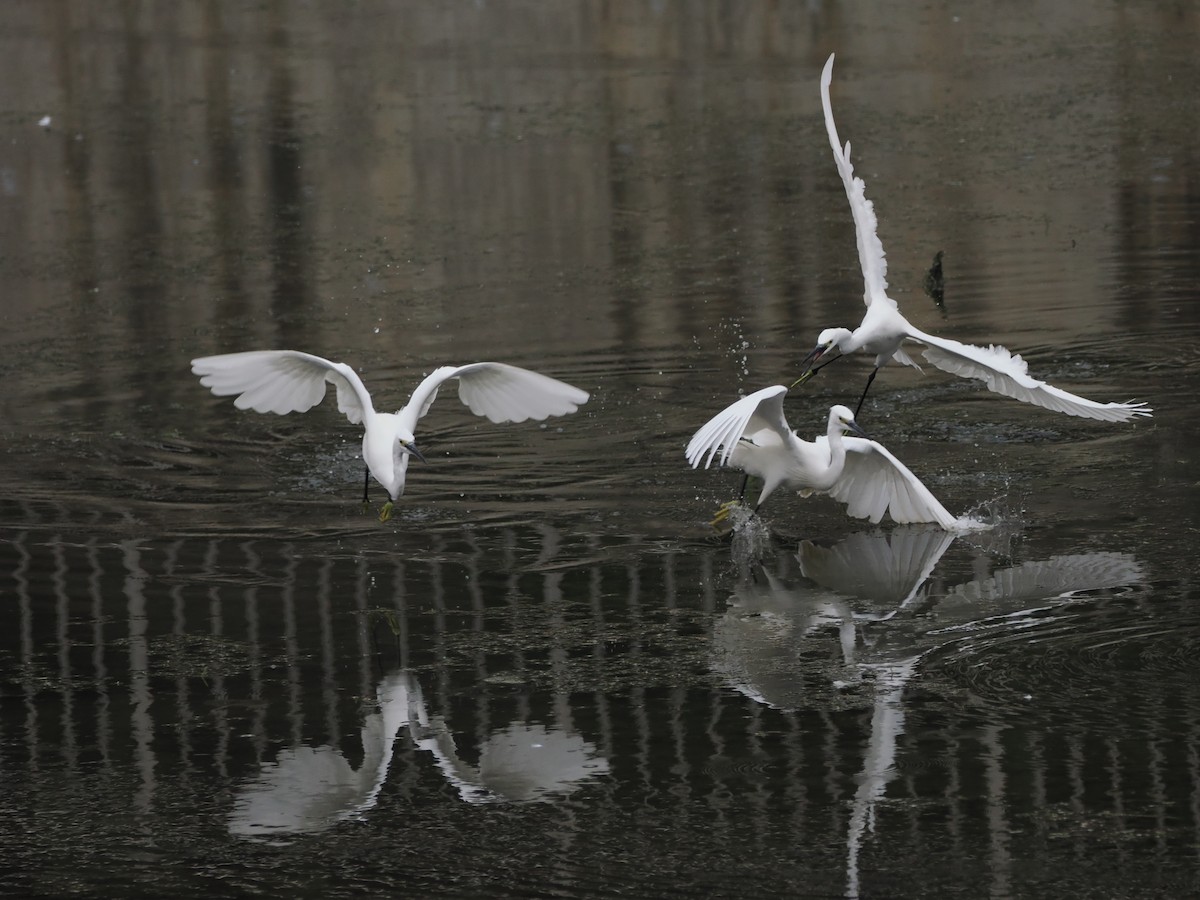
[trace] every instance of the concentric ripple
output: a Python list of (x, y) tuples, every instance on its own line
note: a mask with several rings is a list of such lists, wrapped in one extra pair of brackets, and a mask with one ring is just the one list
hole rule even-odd
[(1164, 698), (1195, 693), (1195, 672), (1200, 662), (1200, 620), (1196, 611), (1180, 598), (1156, 597), (1153, 592), (1130, 591), (1123, 594), (1074, 597), (1038, 608), (979, 621), (961, 629), (961, 635), (927, 655), (923, 671), (926, 677), (944, 678), (966, 692), (972, 703), (1003, 714), (1019, 711), (1023, 717), (1036, 710), (1061, 725), (1074, 721), (1095, 724), (1109, 721), (1114, 727), (1131, 728), (1140, 722), (1139, 710), (1153, 710)]

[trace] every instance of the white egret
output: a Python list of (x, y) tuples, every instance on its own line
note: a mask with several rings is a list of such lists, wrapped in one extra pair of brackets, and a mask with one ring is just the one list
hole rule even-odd
[[(686, 457), (693, 468), (710, 465), (719, 452), (719, 465), (731, 465), (764, 480), (755, 510), (781, 485), (807, 494), (823, 493), (848, 506), (848, 515), (878, 523), (887, 512), (897, 523), (934, 522), (948, 530), (956, 529), (957, 522), (919, 479), (882, 445), (866, 437), (848, 407), (837, 405), (830, 409), (826, 434), (811, 442), (800, 439), (787, 424), (782, 407), (787, 388), (776, 384), (741, 398), (700, 427), (687, 446)], [(855, 431), (860, 437), (843, 437), (843, 430)]]
[[(877, 233), (877, 219), (871, 201), (866, 199), (863, 179), (854, 176), (850, 158), (850, 142), (842, 148), (834, 122), (829, 93), (834, 55), (830, 55), (821, 77), (821, 96), (828, 136), (855, 222), (858, 252), (865, 283), (864, 300), (868, 309), (858, 329), (831, 328), (821, 331), (816, 346), (802, 363), (804, 370), (797, 384), (806, 380), (825, 364), (860, 349), (875, 356), (875, 363), (855, 412), (860, 411), (865, 397), (879, 369), (891, 360), (920, 369), (901, 346), (906, 339), (924, 345), (923, 354), (928, 362), (949, 373), (983, 381), (991, 391), (1061, 413), (1106, 421), (1127, 421), (1137, 416), (1151, 416), (1152, 410), (1142, 402), (1100, 403), (1061, 390), (1029, 376), (1025, 360), (999, 345), (980, 347), (934, 336), (915, 328), (899, 311), (897, 302), (886, 294), (886, 256)], [(841, 355), (824, 359), (835, 348)]]
[(458, 378), (460, 399), (471, 411), (496, 423), (538, 420), (574, 412), (590, 398), (588, 393), (563, 382), (523, 368), (496, 362), (483, 362), (437, 368), (420, 382), (406, 405), (396, 413), (377, 413), (364, 383), (350, 366), (291, 349), (223, 354), (192, 359), (192, 370), (216, 396), (238, 395), (234, 406), (263, 413), (283, 414), (306, 411), (324, 399), (327, 383), (336, 386), (338, 407), (351, 423), (364, 425), (362, 451), (368, 474), (364, 479), (364, 504), (371, 475), (386, 489), (390, 497), (381, 510), (380, 521), (389, 520), (395, 502), (404, 491), (407, 467), (412, 456), (425, 461), (415, 442), (414, 431), (419, 419), (426, 414), (443, 382)]

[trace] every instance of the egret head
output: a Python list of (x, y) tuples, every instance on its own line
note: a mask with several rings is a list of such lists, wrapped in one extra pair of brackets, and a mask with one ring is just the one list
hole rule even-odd
[(425, 457), (418, 448), (411, 430), (398, 420), (394, 414), (377, 414), (365, 430), (363, 440), (363, 457), (371, 474), (387, 491), (393, 501), (397, 500), (404, 490), (408, 463), (412, 457), (425, 461)]
[(415, 443), (415, 439), (411, 435), (406, 439), (402, 436), (398, 437), (398, 443), (401, 451), (415, 457), (423, 463), (427, 463), (426, 459)]
[(835, 405), (830, 409), (829, 423), (830, 433), (839, 430), (845, 430), (863, 438), (869, 439), (869, 435), (859, 426), (855, 420), (854, 413), (847, 407), (843, 405)]
[(817, 345), (823, 353), (835, 348), (843, 350), (843, 342), (852, 337), (852, 332), (848, 329), (844, 327), (837, 327), (824, 329), (818, 336)]
[[(841, 352), (842, 341), (849, 338), (852, 334), (848, 328), (829, 328), (822, 331), (818, 337), (817, 344), (801, 362), (802, 374), (792, 387), (799, 385), (811, 377), (819, 366), (817, 365), (829, 351), (836, 348)], [(829, 362), (839, 357), (833, 357)]]

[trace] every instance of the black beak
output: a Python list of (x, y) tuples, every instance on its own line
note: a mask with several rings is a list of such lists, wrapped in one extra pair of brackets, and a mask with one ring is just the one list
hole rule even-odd
[(428, 464), (428, 462), (416, 445), (414, 441), (403, 445), (408, 452), (422, 462)]
[(851, 420), (849, 421), (844, 421), (843, 426), (849, 431), (862, 438), (869, 440), (871, 439), (868, 433), (866, 432), (859, 426), (857, 422)]
[(827, 348), (819, 344), (802, 360), (801, 365), (803, 374), (810, 372), (814, 363), (825, 353)]
[(791, 385), (792, 389), (805, 382), (815, 374), (817, 370), (813, 365), (828, 351), (828, 347), (819, 344), (801, 361), (802, 373), (800, 377)]

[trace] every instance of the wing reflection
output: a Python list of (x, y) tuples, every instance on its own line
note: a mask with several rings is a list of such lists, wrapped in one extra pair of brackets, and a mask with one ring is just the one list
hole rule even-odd
[(797, 556), (804, 576), (836, 593), (869, 601), (891, 610), (873, 618), (889, 618), (912, 602), (942, 556), (955, 539), (955, 535), (925, 526), (896, 528), (891, 534), (867, 532), (852, 535), (830, 548), (824, 548), (807, 541), (801, 543)]
[(353, 768), (340, 749), (327, 745), (315, 747), (300, 745), (282, 751), (273, 763), (263, 763), (260, 774), (240, 790), (228, 823), (231, 834), (263, 838), (272, 835), (320, 831), (336, 823), (356, 817), (374, 806), (380, 789), (387, 776), (396, 737), (401, 727), (423, 720), (425, 715), (419, 685), (409, 673), (400, 670), (385, 677), (377, 688), (379, 710), (365, 716), (361, 732), (364, 760), (358, 769)]
[(1046, 560), (1026, 562), (1018, 566), (997, 570), (990, 577), (977, 579), (955, 587), (947, 594), (946, 601), (955, 602), (998, 601), (1004, 603), (1040, 601), (1050, 598), (1065, 598), (1074, 593), (1118, 587), (1138, 582), (1143, 578), (1140, 564), (1129, 554), (1098, 552), (1087, 554), (1051, 557)]
[[(740, 566), (743, 576), (714, 632), (712, 668), (733, 688), (756, 701), (780, 709), (817, 708), (869, 702), (872, 708), (870, 733), (864, 750), (847, 831), (847, 897), (859, 896), (858, 857), (867, 834), (874, 829), (875, 809), (896, 773), (898, 739), (904, 730), (903, 692), (928, 652), (961, 640), (964, 631), (975, 635), (986, 623), (1011, 622), (1030, 609), (1069, 603), (1075, 593), (1128, 586), (1143, 580), (1141, 565), (1129, 554), (1095, 553), (1053, 557), (999, 569), (944, 591), (931, 589), (928, 583), (940, 559), (956, 537), (924, 526), (855, 534), (829, 549), (804, 541), (796, 554), (802, 579), (769, 572), (760, 564)], [(921, 601), (921, 616), (903, 615)], [(830, 634), (836, 629), (836, 652)]]
[(595, 746), (576, 734), (538, 724), (513, 723), (495, 731), (483, 743), (478, 766), (472, 766), (459, 756), (451, 733), (445, 727), (434, 727), (431, 735), (419, 742), (419, 746), (432, 752), (446, 778), (456, 786), (462, 799), (471, 803), (540, 801), (575, 791), (591, 778), (607, 774), (610, 767)]
[[(956, 537), (944, 531), (922, 525), (898, 527), (890, 533), (878, 531), (855, 534), (829, 549), (804, 541), (795, 555), (805, 579), (791, 582), (760, 565), (746, 569), (727, 610), (715, 627), (713, 667), (732, 688), (764, 704), (783, 710), (795, 709), (821, 695), (846, 686), (846, 678), (861, 679), (864, 670), (857, 663), (861, 639), (859, 623), (885, 621), (912, 604), (937, 563)], [(837, 627), (840, 651), (836, 657), (815, 652), (801, 639)]]
[(239, 791), (229, 822), (230, 833), (255, 838), (320, 831), (371, 810), (388, 775), (395, 740), (401, 728), (409, 727), (418, 750), (428, 750), (445, 779), (456, 787), (462, 800), (472, 803), (538, 801), (578, 790), (588, 779), (609, 773), (609, 765), (593, 744), (566, 729), (535, 723), (514, 722), (491, 733), (481, 748), (478, 765), (470, 765), (458, 753), (452, 733), (441, 717), (429, 717), (418, 680), (404, 669), (386, 676), (377, 687), (378, 710), (365, 716), (361, 732), (364, 756), (362, 765), (355, 770), (340, 749), (327, 745), (315, 747), (300, 745), (282, 751), (274, 762), (263, 764), (260, 773)]

